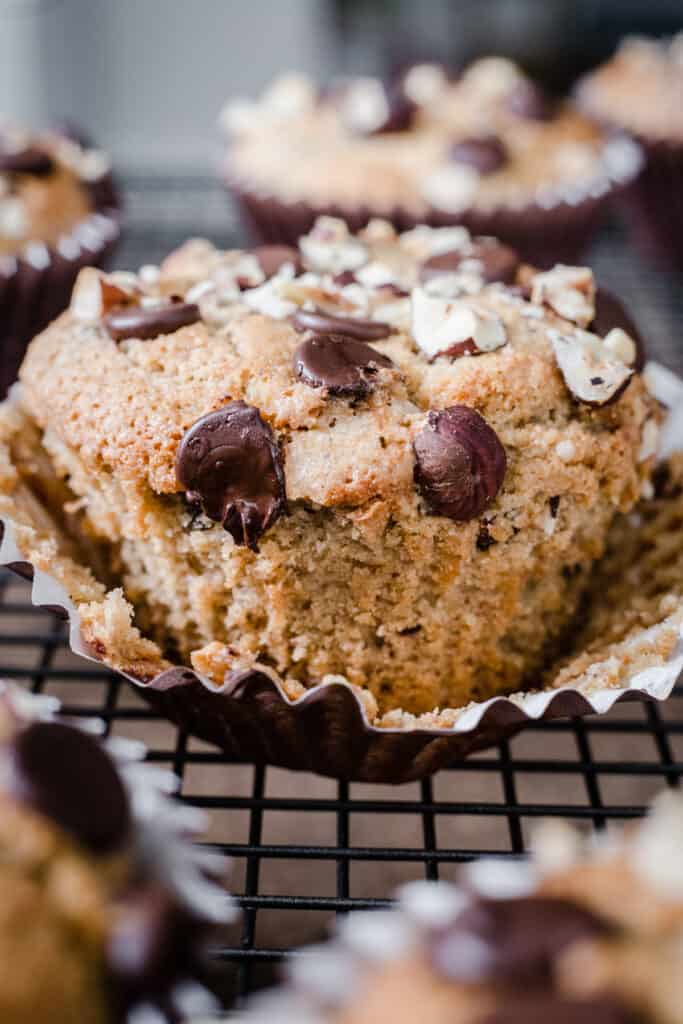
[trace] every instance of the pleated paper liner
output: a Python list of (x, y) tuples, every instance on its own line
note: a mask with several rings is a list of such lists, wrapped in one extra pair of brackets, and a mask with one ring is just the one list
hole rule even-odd
[(438, 227), (462, 224), (474, 235), (495, 236), (515, 248), (526, 261), (540, 267), (551, 266), (559, 262), (571, 264), (578, 262), (614, 201), (635, 178), (642, 164), (642, 157), (637, 147), (629, 140), (616, 137), (609, 142), (614, 148), (613, 168), (589, 187), (578, 190), (564, 198), (557, 196), (518, 207), (502, 206), (488, 210), (469, 208), (457, 213), (449, 213), (435, 208), (416, 214), (399, 207), (378, 209), (367, 206), (347, 207), (335, 203), (317, 204), (304, 201), (292, 202), (253, 187), (250, 183), (227, 170), (225, 182), (238, 208), (243, 224), (256, 242), (296, 245), (301, 236), (308, 233), (319, 215), (330, 215), (343, 218), (355, 233), (375, 217), (388, 219), (400, 233), (422, 224)]
[(621, 204), (633, 230), (635, 240), (644, 255), (657, 264), (683, 272), (683, 142), (655, 141), (639, 138), (646, 160), (643, 170), (631, 187), (625, 190)]
[(4, 396), (15, 379), (29, 341), (52, 320), (68, 306), (74, 282), (80, 270), (86, 266), (103, 267), (107, 265), (119, 239), (121, 231), (121, 209), (118, 195), (111, 174), (107, 173), (88, 186), (93, 204), (93, 211), (54, 247), (37, 242), (27, 244), (18, 255), (0, 257), (0, 398)]

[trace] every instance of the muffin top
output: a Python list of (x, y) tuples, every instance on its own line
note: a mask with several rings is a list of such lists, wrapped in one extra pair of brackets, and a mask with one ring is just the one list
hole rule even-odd
[[(5, 125), (0, 127), (0, 257), (8, 258), (25, 251), (31, 252), (31, 243), (59, 249), (60, 244), (66, 246), (64, 256), (70, 255), (69, 246), (73, 247), (72, 233), (79, 225), (84, 224), (84, 235), (79, 241), (88, 246), (87, 227), (84, 223), (99, 205), (99, 195), (110, 172), (109, 160), (103, 152), (82, 145), (72, 137), (56, 132), (32, 135), (20, 128)], [(34, 245), (33, 260), (40, 260), (40, 253)]]
[(683, 33), (671, 38), (657, 40), (640, 37), (630, 37), (624, 40), (611, 60), (583, 80), (578, 91), (580, 101), (587, 111), (607, 123), (625, 128), (649, 141), (665, 140), (683, 144)]
[(533, 862), (477, 861), (462, 873), (459, 888), (443, 882), (414, 882), (403, 887), (396, 910), (352, 914), (342, 922), (337, 940), (291, 962), (289, 985), (257, 998), (243, 1022), (271, 1021), (314, 1024), (372, 1024), (381, 1020), (405, 1024), (419, 1019), (424, 1024), (527, 1024), (550, 1021), (566, 1024), (679, 1024), (682, 995), (683, 940), (683, 805), (680, 798), (668, 792), (659, 797), (649, 818), (637, 830), (589, 844), (563, 822), (549, 824), (537, 832)]
[[(58, 1024), (120, 1024), (134, 1017), (137, 1006), (159, 1006), (155, 1020), (176, 1020), (176, 987), (196, 978), (200, 940), (211, 921), (225, 919), (226, 895), (208, 878), (184, 836), (198, 826), (190, 812), (172, 805), (162, 791), (168, 780), (131, 761), (137, 746), (114, 740), (111, 754), (91, 734), (55, 718), (53, 699), (34, 697), (0, 683), (0, 1018), (8, 1024), (48, 1019)], [(198, 1005), (212, 1006), (212, 999), (195, 983)]]
[(344, 80), (321, 95), (306, 77), (294, 74), (278, 79), (257, 102), (229, 101), (221, 118), (230, 138), (227, 174), (239, 185), (287, 201), (352, 210), (366, 207), (387, 216), (399, 209), (418, 219), (434, 213), (456, 214), (470, 208), (486, 213), (499, 207), (521, 209), (532, 203), (549, 208), (563, 201), (572, 205), (605, 192), (614, 181), (630, 180), (640, 161), (636, 147), (623, 139), (611, 139), (569, 104), (552, 101), (511, 62), (501, 58), (485, 58), (471, 65), (457, 80), (450, 80), (440, 65), (416, 65), (391, 86), (371, 77)]
[(158, 268), (106, 276), (90, 268), (81, 272), (69, 310), (32, 343), (21, 371), (24, 401), (38, 421), (94, 468), (105, 463), (118, 478), (162, 494), (184, 494), (185, 508), (203, 513), (207, 527), (221, 522), (237, 544), (254, 548), (292, 503), (354, 518), (359, 533), (371, 537), (394, 517), (440, 522), (446, 531), (470, 527), (474, 538), (483, 521), (507, 538), (534, 524), (547, 533), (552, 509), (527, 492), (540, 464), (560, 488), (589, 500), (596, 463), (615, 509), (632, 504), (646, 478), (657, 433), (657, 407), (641, 379), (642, 352), (637, 330), (618, 300), (597, 288), (589, 268), (560, 266), (542, 273), (520, 263), (512, 250), (489, 238), (472, 239), (464, 229), (419, 228), (398, 236), (386, 222), (374, 221), (358, 236), (350, 235), (343, 221), (322, 217), (297, 250), (279, 247), (220, 251), (204, 240), (189, 241)]

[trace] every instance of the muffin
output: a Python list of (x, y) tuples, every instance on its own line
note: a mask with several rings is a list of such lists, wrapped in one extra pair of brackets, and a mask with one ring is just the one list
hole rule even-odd
[(0, 681), (0, 1017), (5, 1024), (51, 1020), (55, 1024), (119, 1024), (141, 1020), (145, 1012), (158, 1022), (180, 1023), (188, 1015), (216, 1005), (199, 979), (206, 974), (206, 941), (211, 927), (232, 917), (230, 899), (214, 880), (226, 867), (221, 857), (198, 852), (188, 841), (202, 823), (200, 812), (169, 801), (169, 775), (138, 763), (141, 745), (118, 738), (102, 744), (87, 730), (55, 717), (58, 704), (53, 698), (34, 696)]
[(611, 60), (583, 80), (577, 93), (582, 109), (602, 123), (628, 132), (637, 139), (645, 155), (644, 170), (626, 196), (626, 211), (630, 214), (637, 238), (645, 252), (659, 262), (683, 269), (683, 73), (683, 33), (670, 39), (658, 40), (635, 37), (624, 40)]
[(354, 913), (343, 920), (336, 940), (292, 961), (288, 985), (256, 998), (252, 1007), (237, 1018), (245, 1024), (333, 1024), (411, 1024), (418, 1019), (425, 1024), (529, 1024), (552, 1021), (562, 1024), (680, 1024), (683, 993), (683, 805), (679, 796), (669, 792), (656, 799), (651, 814), (640, 827), (588, 843), (561, 821), (538, 830), (532, 862), (478, 861), (462, 873), (459, 887), (442, 882), (414, 882), (403, 887), (395, 910)]
[(69, 127), (39, 135), (6, 125), (0, 125), (0, 366), (0, 391), (3, 396), (14, 379), (28, 340), (68, 305), (70, 293), (79, 270), (87, 265), (101, 266), (110, 254), (119, 235), (118, 203), (106, 155), (79, 142)]
[(440, 66), (416, 65), (390, 87), (373, 78), (348, 79), (320, 95), (304, 76), (290, 75), (276, 81), (257, 102), (229, 101), (221, 118), (229, 137), (225, 176), (254, 235), (259, 241), (295, 244), (322, 213), (343, 217), (356, 231), (374, 217), (388, 218), (401, 231), (422, 223), (438, 226), (462, 224), (475, 234), (494, 235), (518, 249), (525, 258), (540, 266), (577, 261), (616, 190), (634, 177), (641, 163), (638, 149), (631, 141), (613, 137), (565, 102), (552, 101), (510, 61), (489, 57), (472, 64), (457, 80), (450, 80)]
[(322, 217), (296, 250), (271, 247), (223, 252), (202, 241), (188, 242), (153, 273), (103, 275), (89, 268), (79, 277), (69, 310), (32, 342), (11, 398), (0, 411), (4, 471), (0, 483), (0, 516), (17, 524), (17, 540), (27, 561), (56, 575), (76, 605), (84, 638), (109, 663), (145, 681), (176, 664), (191, 666), (217, 688), (255, 672), (278, 678), (293, 699), (322, 682), (339, 681), (357, 688), (370, 721), (449, 708), (534, 685), (570, 626), (615, 514), (629, 511), (649, 485), (661, 414), (641, 375), (642, 351), (635, 327), (618, 300), (597, 289), (590, 269), (563, 265), (539, 273), (491, 238), (470, 238), (465, 228), (418, 228), (398, 236), (387, 222), (374, 222), (355, 237), (342, 221)]

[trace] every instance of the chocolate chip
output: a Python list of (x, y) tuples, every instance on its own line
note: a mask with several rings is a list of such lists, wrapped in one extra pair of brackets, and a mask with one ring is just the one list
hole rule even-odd
[(311, 330), (324, 334), (340, 334), (363, 341), (379, 340), (388, 336), (392, 333), (392, 326), (383, 322), (360, 318), (348, 317), (315, 311), (308, 311), (300, 309), (292, 316), (292, 323), (295, 329), (300, 332)]
[(285, 245), (272, 244), (259, 246), (251, 250), (251, 254), (256, 258), (266, 278), (274, 276), (285, 264), (290, 263), (294, 266), (295, 274), (300, 274), (303, 270), (303, 266), (300, 253), (296, 248)]
[(502, 899), (478, 898), (461, 912), (450, 927), (434, 937), (431, 952), (432, 961), (437, 971), (452, 980), (467, 983), (494, 982), (519, 986), (546, 986), (552, 982), (555, 959), (569, 946), (579, 941), (603, 937), (613, 931), (610, 925), (587, 909), (569, 901), (553, 897), (534, 896), (518, 899)]
[(505, 451), (496, 433), (474, 409), (464, 405), (456, 405), (439, 412), (429, 411), (427, 424), (416, 437), (413, 444), (416, 458), (414, 473), (415, 481), (432, 514), (443, 515), (458, 521), (468, 521), (480, 515), (497, 494), (503, 482), (507, 463)]
[(363, 342), (341, 334), (319, 334), (302, 342), (294, 352), (293, 365), (295, 375), (311, 388), (324, 387), (330, 395), (361, 398), (369, 394), (373, 387), (373, 381), (380, 368), (389, 368), (394, 365), (390, 359)]
[(552, 119), (556, 112), (556, 103), (544, 91), (540, 86), (527, 79), (521, 79), (513, 88), (508, 96), (507, 103), (508, 109), (517, 116), (524, 119), (546, 121)]
[(618, 298), (605, 288), (598, 287), (595, 296), (595, 317), (587, 329), (603, 338), (614, 328), (620, 328), (631, 337), (636, 347), (637, 356), (634, 365), (636, 372), (642, 371), (646, 358), (644, 341), (635, 322), (627, 310)]
[(476, 541), (476, 546), (478, 550), (484, 552), (497, 543), (490, 533), (487, 523), (482, 523), (479, 528)]
[(556, 518), (558, 511), (560, 503), (561, 495), (556, 495), (549, 498), (549, 503), (550, 513), (552, 518)]
[(633, 1011), (611, 997), (605, 996), (581, 1000), (568, 999), (556, 994), (546, 992), (511, 996), (508, 992), (498, 1007), (481, 1020), (481, 1024), (547, 1024), (552, 1021), (552, 1024), (638, 1024), (642, 1024), (642, 1018)]
[(514, 281), (520, 261), (517, 252), (510, 247), (494, 240), (476, 240), (466, 250), (453, 250), (433, 256), (424, 262), (420, 269), (420, 280), (425, 282), (437, 276), (447, 273), (456, 273), (464, 261), (475, 260), (481, 264), (481, 273), (483, 280), (487, 283), (501, 282), (510, 283)]
[(258, 409), (241, 401), (233, 401), (224, 407), (202, 417), (193, 424), (182, 439), (176, 459), (176, 475), (181, 486), (187, 490), (187, 498), (193, 504), (199, 504), (209, 518), (222, 524), (238, 545), (246, 545), (256, 552), (258, 539), (284, 513), (286, 505), (284, 476), (278, 447), (270, 427), (261, 417)]
[(498, 170), (508, 162), (507, 148), (498, 136), (491, 134), (481, 136), (465, 138), (454, 143), (450, 148), (449, 156), (452, 161), (472, 167), (482, 175), (488, 175)]
[(136, 306), (124, 307), (114, 311), (104, 318), (104, 325), (111, 337), (117, 341), (133, 338), (148, 340), (159, 336), (173, 333), (181, 328), (198, 322), (201, 318), (199, 308), (196, 304), (177, 301), (162, 305), (148, 307)]
[(6, 768), (4, 786), (10, 797), (49, 819), (89, 850), (98, 855), (108, 854), (121, 847), (128, 837), (131, 823), (127, 794), (113, 762), (94, 738), (76, 728), (57, 722), (38, 722), (30, 725), (15, 736), (6, 751)]
[(357, 283), (357, 279), (353, 271), (347, 269), (338, 273), (333, 276), (333, 283), (340, 287), (345, 287), (351, 284)]
[(28, 174), (41, 177), (51, 174), (55, 169), (55, 164), (53, 159), (47, 152), (36, 147), (27, 147), (17, 151), (3, 149), (0, 140), (0, 173)]

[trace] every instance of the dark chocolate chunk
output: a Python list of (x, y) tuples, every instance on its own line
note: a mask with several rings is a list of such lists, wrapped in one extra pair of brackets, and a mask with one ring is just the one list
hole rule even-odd
[(31, 146), (17, 151), (4, 149), (0, 138), (0, 173), (28, 174), (41, 177), (51, 174), (55, 169), (55, 162), (48, 152), (39, 148)]
[(558, 513), (561, 497), (560, 495), (556, 495), (549, 498), (549, 503), (550, 513), (552, 518), (556, 518)]
[(391, 368), (393, 364), (391, 360), (363, 342), (341, 334), (317, 334), (301, 343), (294, 352), (293, 366), (296, 376), (310, 387), (321, 387), (326, 389), (330, 395), (360, 398), (369, 394), (373, 387), (374, 380), (380, 368)]
[(104, 325), (110, 336), (117, 341), (133, 338), (149, 340), (165, 334), (170, 334), (184, 327), (198, 322), (201, 318), (199, 308), (196, 304), (177, 301), (161, 305), (148, 307), (136, 306), (122, 307), (113, 311), (104, 318)]
[(494, 173), (506, 164), (509, 159), (505, 145), (498, 136), (491, 134), (486, 135), (469, 137), (455, 142), (450, 149), (449, 156), (452, 161), (470, 166), (483, 175)]
[(5, 752), (7, 770), (4, 786), (11, 797), (49, 819), (89, 850), (98, 855), (109, 854), (122, 846), (128, 837), (131, 823), (128, 799), (124, 786), (111, 759), (94, 738), (78, 729), (59, 722), (37, 722), (20, 731), (12, 740)]
[(292, 323), (295, 329), (300, 332), (311, 330), (323, 334), (340, 334), (363, 341), (379, 340), (388, 336), (392, 333), (392, 326), (383, 322), (306, 310), (300, 309), (292, 316)]
[(476, 546), (478, 550), (484, 552), (497, 543), (495, 539), (491, 534), (489, 530), (489, 524), (483, 521), (480, 525), (476, 540)]
[(482, 279), (487, 283), (501, 282), (508, 283), (514, 281), (519, 264), (519, 256), (513, 248), (493, 240), (475, 240), (466, 250), (453, 250), (433, 256), (424, 262), (420, 269), (420, 280), (425, 282), (437, 276), (447, 273), (456, 273), (463, 261), (475, 260), (481, 264)]
[(532, 896), (518, 899), (500, 899), (478, 898), (461, 912), (450, 927), (434, 937), (431, 952), (432, 961), (436, 970), (450, 979), (466, 983), (482, 983), (491, 982), (520, 986), (548, 986), (552, 983), (554, 961), (567, 947), (578, 941), (603, 937), (613, 931), (610, 924), (587, 909), (567, 900), (551, 897)]
[(279, 449), (270, 427), (261, 417), (258, 409), (241, 401), (233, 401), (224, 407), (202, 417), (193, 424), (182, 439), (176, 459), (176, 475), (181, 486), (187, 490), (187, 497), (191, 504), (199, 505), (210, 519), (221, 523), (238, 545), (246, 545), (256, 552), (258, 539), (284, 513), (286, 505), (284, 476)]
[(256, 258), (266, 278), (272, 277), (287, 263), (293, 264), (296, 275), (304, 271), (300, 253), (296, 248), (287, 245), (273, 244), (258, 246), (251, 250), (251, 254)]
[(642, 1024), (642, 1018), (632, 1010), (608, 996), (580, 1000), (568, 999), (552, 993), (535, 993), (526, 995), (512, 996), (506, 993), (505, 997), (501, 998), (500, 1005), (482, 1020), (480, 1024), (564, 1024)]
[(634, 368), (637, 372), (641, 372), (644, 366), (646, 357), (644, 340), (635, 322), (628, 311), (619, 299), (605, 288), (598, 287), (595, 296), (595, 316), (587, 330), (603, 338), (614, 328), (621, 328), (630, 336), (635, 344), (637, 353)]
[(555, 116), (557, 106), (554, 100), (546, 94), (544, 90), (535, 83), (527, 79), (522, 79), (514, 86), (507, 99), (508, 109), (517, 116), (524, 119), (545, 121), (550, 120)]
[(507, 464), (505, 451), (497, 435), (482, 416), (466, 405), (456, 405), (441, 411), (430, 411), (426, 425), (415, 438), (413, 445), (416, 458), (414, 476), (417, 486), (427, 503), (430, 513), (449, 517), (457, 521), (468, 521), (479, 516), (495, 497), (502, 486)]

